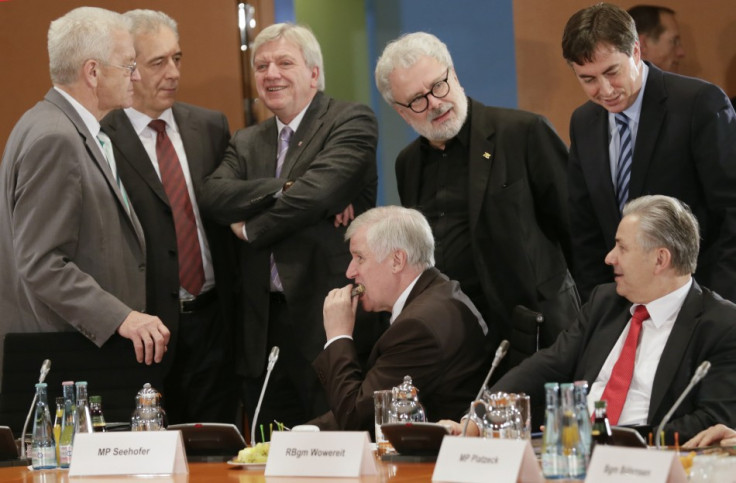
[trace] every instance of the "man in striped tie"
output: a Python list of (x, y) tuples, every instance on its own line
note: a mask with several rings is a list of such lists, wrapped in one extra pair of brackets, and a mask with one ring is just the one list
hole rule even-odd
[(736, 114), (724, 92), (716, 86), (703, 81), (663, 71), (643, 59), (634, 19), (625, 11), (611, 4), (598, 4), (574, 13), (565, 27), (562, 43), (563, 55), (590, 100), (573, 113), (570, 124), (571, 143), (568, 167), (568, 185), (573, 258), (573, 273), (582, 298), (586, 300), (594, 286), (612, 280), (611, 270), (602, 263), (606, 253), (612, 249), (623, 205), (629, 200), (648, 194), (663, 194), (680, 199), (691, 207), (700, 224), (703, 237), (698, 264), (697, 279), (731, 301), (736, 301)]

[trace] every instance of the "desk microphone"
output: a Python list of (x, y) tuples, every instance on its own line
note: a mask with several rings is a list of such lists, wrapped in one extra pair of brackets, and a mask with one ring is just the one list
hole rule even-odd
[(688, 385), (671, 408), (666, 414), (657, 428), (657, 431), (655, 436), (656, 444), (656, 448), (660, 450), (661, 440), (660, 434), (661, 436), (665, 424), (669, 422), (673, 414), (682, 402), (686, 396), (690, 393), (694, 386), (698, 384), (707, 374), (711, 366), (710, 361), (703, 361), (698, 367)]
[[(37, 400), (37, 395), (34, 391), (34, 396), (22, 429), (21, 438), (21, 458), (26, 458), (26, 445), (25, 443), (27, 427), (28, 427), (30, 419), (35, 407)], [(44, 382), (47, 375), (50, 369), (51, 363), (49, 359), (45, 359), (42, 364), (39, 376), (38, 383)]]
[[(476, 400), (480, 399), (492, 375), (495, 370), (507, 353), (510, 344), (509, 344), (508, 340), (503, 340), (500, 344), (496, 351), (492, 364), (486, 377), (475, 399)], [(470, 418), (468, 417), (465, 422), (462, 433), (463, 438), (466, 434), (467, 428)]]
[(256, 424), (262, 402), (267, 386), (271, 373), (279, 357), (279, 347), (275, 345), (272, 349), (268, 358), (267, 372), (257, 405), (254, 413), (251, 432), (251, 446), (255, 446)]

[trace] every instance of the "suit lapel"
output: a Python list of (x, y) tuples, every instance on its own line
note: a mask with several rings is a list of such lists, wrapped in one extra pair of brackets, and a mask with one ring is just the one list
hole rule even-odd
[(204, 156), (204, 149), (202, 143), (202, 139), (204, 139), (204, 133), (200, 132), (199, 125), (192, 120), (190, 110), (185, 106), (175, 103), (172, 109), (175, 121), (178, 127), (181, 139), (183, 144), (189, 170), (195, 193), (201, 189), (200, 182), (203, 178), (203, 171), (204, 167), (201, 161)]
[(641, 107), (641, 112), (633, 156), (629, 193), (629, 200), (644, 195), (644, 188), (646, 177), (655, 147), (658, 141), (659, 133), (666, 114), (665, 102), (667, 97), (664, 87), (662, 71), (648, 63), (649, 71)]
[[(323, 125), (322, 117), (325, 113), (327, 109), (329, 101), (321, 92), (317, 92), (306, 112), (296, 132), (291, 139), (282, 170), (280, 174), (280, 178), (287, 179), (296, 165), (298, 165), (303, 153), (307, 150), (310, 144)], [(274, 164), (274, 173), (275, 171), (275, 162)]]
[(490, 118), (485, 115), (486, 110), (470, 98), (470, 107), (471, 125), (469, 153), (469, 178), (468, 182), (469, 222), (471, 233), (475, 232), (489, 181), (491, 177), (491, 170), (494, 169), (494, 175), (505, 180), (505, 173), (499, 173), (504, 167), (495, 160), (496, 151), (495, 140), (495, 126)]
[(650, 400), (648, 420), (651, 422), (652, 417), (657, 414), (664, 397), (676, 376), (681, 375), (680, 370), (683, 354), (687, 353), (686, 349), (697, 326), (703, 310), (702, 303), (702, 291), (694, 280), (674, 324), (663, 351), (655, 375)]
[[(595, 337), (595, 341), (602, 341), (593, 345), (589, 345), (590, 349), (585, 356), (582, 366), (585, 367), (584, 374), (584, 379), (592, 382), (596, 380), (601, 369), (621, 334), (631, 318), (630, 308), (632, 304), (622, 299), (623, 303), (620, 305), (616, 304), (611, 310), (613, 315), (603, 314), (599, 316), (600, 320), (609, 322), (603, 322), (590, 333), (588, 337)], [(614, 300), (618, 302), (619, 298)]]

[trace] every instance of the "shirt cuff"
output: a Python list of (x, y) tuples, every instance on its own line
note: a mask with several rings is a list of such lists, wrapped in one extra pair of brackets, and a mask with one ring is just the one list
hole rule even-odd
[(242, 231), (242, 233), (244, 237), (245, 241), (248, 241), (248, 238), (246, 230), (246, 226), (245, 222), (243, 222)]
[(341, 335), (334, 337), (327, 341), (325, 345), (324, 344), (324, 349), (325, 349), (332, 343), (337, 340), (342, 339), (348, 339), (353, 340), (351, 336), (349, 335)]

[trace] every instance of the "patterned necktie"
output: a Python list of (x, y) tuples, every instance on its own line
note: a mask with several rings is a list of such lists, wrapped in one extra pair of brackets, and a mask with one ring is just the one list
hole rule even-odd
[(640, 305), (636, 307), (633, 317), (631, 320), (630, 327), (621, 352), (618, 359), (615, 364), (600, 400), (607, 400), (607, 415), (610, 422), (614, 425), (618, 424), (619, 418), (626, 400), (627, 394), (632, 380), (637, 347), (640, 333), (643, 321), (649, 318), (648, 311), (644, 305)]
[[(284, 162), (289, 146), (289, 142), (294, 131), (287, 125), (281, 129), (279, 136), (279, 143), (277, 151), (276, 178), (280, 177)], [(270, 257), (270, 285), (271, 291), (278, 292), (283, 292), (283, 288), (277, 269), (276, 263), (272, 253)]]
[(616, 176), (616, 190), (617, 202), (621, 213), (625, 204), (628, 199), (633, 152), (631, 131), (628, 119), (626, 115), (618, 112), (615, 116), (620, 137), (619, 150), (619, 155)]
[(129, 214), (130, 212), (129, 200), (127, 194), (119, 175), (114, 157), (113, 148), (111, 140), (108, 135), (101, 130), (96, 137), (102, 149), (105, 158), (109, 166), (119, 188), (125, 205), (126, 210)]
[(176, 235), (179, 267), (179, 277), (181, 286), (193, 296), (197, 296), (201, 291), (205, 278), (195, 216), (181, 165), (172, 143), (166, 132), (166, 122), (162, 120), (150, 121), (149, 126), (157, 132), (156, 145), (156, 152), (162, 183), (171, 207), (174, 221)]

